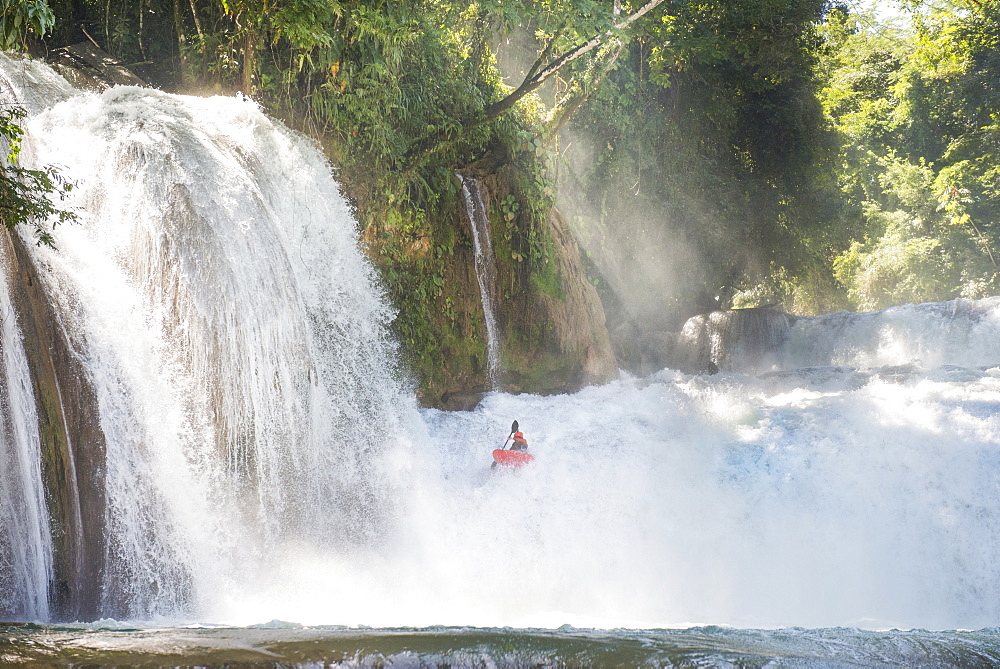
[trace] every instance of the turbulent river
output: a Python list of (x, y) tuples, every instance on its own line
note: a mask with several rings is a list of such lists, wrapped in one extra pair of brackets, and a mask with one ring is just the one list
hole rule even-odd
[[(44, 65), (0, 56), (0, 94), (27, 107), (25, 160), (34, 165), (56, 163), (77, 185), (70, 201), (81, 222), (56, 228), (57, 250), (30, 246), (31, 259), (92, 389), (104, 442), (98, 491), (102, 533), (95, 621), (66, 622), (53, 612), (53, 520), (47, 517), (35, 404), (26, 373), (26, 343), (6, 284), (0, 282), (0, 407), (5, 413), (0, 438), (0, 611), (12, 624), (0, 627), (0, 662), (105, 665), (317, 664), (586, 665), (963, 665), (1000, 661), (1000, 422), (1000, 299), (910, 306), (874, 313), (796, 319), (764, 361), (703, 377), (668, 370), (559, 396), (489, 394), (474, 412), (421, 411), (397, 368), (388, 307), (373, 271), (358, 249), (356, 224), (319, 149), (240, 99), (184, 97), (124, 86), (98, 94), (75, 91)], [(518, 471), (490, 470), (491, 456), (517, 419), (536, 460)]]

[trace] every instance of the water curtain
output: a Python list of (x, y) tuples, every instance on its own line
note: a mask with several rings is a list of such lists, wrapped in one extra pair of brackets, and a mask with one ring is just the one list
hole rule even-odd
[[(85, 366), (106, 446), (102, 480), (80, 495), (103, 500), (105, 535), (99, 615), (129, 618), (192, 614), (220, 584), (261, 567), (270, 551), (284, 542), (340, 547), (363, 546), (380, 538), (393, 506), (393, 477), (381, 470), (383, 455), (405, 446), (400, 424), (415, 417), (413, 400), (397, 379), (394, 344), (386, 334), (390, 311), (358, 246), (356, 225), (318, 146), (263, 115), (254, 103), (242, 99), (183, 97), (137, 87), (116, 87), (100, 95), (76, 91), (44, 65), (2, 57), (4, 95), (28, 108), (24, 157), (28, 164), (56, 163), (77, 186), (68, 205), (77, 208), (81, 223), (58, 228), (58, 250), (26, 245), (56, 315)], [(15, 566), (25, 616), (44, 618), (45, 583), (44, 524), (39, 517), (33, 527), (12, 525)], [(38, 514), (38, 445), (16, 424), (0, 430), (0, 457), (15, 458), (2, 488), (18, 509)], [(10, 379), (21, 380), (14, 318), (7, 317), (4, 337), (5, 403), (19, 402), (10, 415), (31, 423), (31, 401)]]
[(487, 375), (490, 388), (496, 391), (499, 387), (500, 365), (500, 346), (493, 304), (493, 295), (496, 283), (496, 265), (491, 243), (490, 224), (477, 179), (459, 176), (462, 183), (462, 189), (473, 237), (476, 274), (480, 291), (486, 331)]

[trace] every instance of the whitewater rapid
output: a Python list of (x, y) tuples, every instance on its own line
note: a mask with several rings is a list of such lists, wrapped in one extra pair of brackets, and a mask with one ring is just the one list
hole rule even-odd
[[(297, 586), (243, 621), (270, 616), (314, 623), (332, 619), (375, 625), (509, 625), (525, 627), (650, 627), (721, 624), (745, 627), (982, 628), (997, 621), (1000, 574), (995, 560), (998, 529), (1000, 370), (947, 369), (862, 372), (816, 368), (764, 379), (738, 375), (692, 377), (669, 371), (556, 397), (490, 395), (474, 413), (423, 412), (432, 440), (414, 444), (412, 482), (398, 537), (378, 554), (350, 564), (313, 555), (292, 571)], [(490, 473), (489, 449), (502, 443), (506, 421), (517, 418), (537, 457), (533, 465), (514, 472)]]
[[(56, 163), (79, 184), (71, 201), (82, 222), (56, 228), (57, 250), (31, 247), (32, 258), (95, 388), (107, 446), (104, 496), (109, 536), (101, 610), (107, 617), (172, 623), (397, 625), (643, 627), (690, 625), (978, 628), (1000, 624), (1000, 447), (1000, 359), (996, 354), (998, 301), (958, 302), (795, 322), (768, 373), (698, 376), (667, 370), (555, 397), (490, 393), (472, 413), (420, 410), (402, 375), (387, 327), (392, 315), (372, 269), (358, 248), (355, 222), (319, 149), (239, 98), (192, 98), (127, 86), (97, 94), (74, 91), (45, 66), (1, 57), (6, 89), (29, 109), (24, 159), (35, 164)], [(46, 619), (45, 517), (1, 537), (27, 565), (14, 575), (24, 618)], [(490, 451), (502, 445), (511, 421), (518, 420), (537, 460), (518, 471), (490, 470)], [(38, 470), (29, 466), (0, 480), (10, 503), (27, 509), (44, 498)], [(30, 437), (5, 438), (0, 455), (30, 464), (39, 446)], [(7, 315), (2, 340), (9, 370), (19, 365), (20, 333)], [(8, 377), (3, 404), (23, 422), (31, 417), (30, 393), (11, 391)]]

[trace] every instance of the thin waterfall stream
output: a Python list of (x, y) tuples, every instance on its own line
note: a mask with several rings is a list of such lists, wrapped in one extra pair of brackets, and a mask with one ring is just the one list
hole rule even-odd
[(493, 306), (493, 294), (496, 283), (496, 267), (492, 246), (490, 224), (477, 180), (473, 178), (458, 176), (462, 184), (462, 190), (473, 238), (476, 273), (481, 296), (486, 331), (487, 375), (490, 389), (495, 390), (499, 389), (501, 361), (497, 326)]
[(15, 316), (8, 289), (9, 267), (0, 253), (0, 378), (0, 612), (9, 619), (46, 620), (49, 616), (49, 583), (52, 567), (51, 530), (42, 483), (41, 450), (36, 412), (22, 335)]

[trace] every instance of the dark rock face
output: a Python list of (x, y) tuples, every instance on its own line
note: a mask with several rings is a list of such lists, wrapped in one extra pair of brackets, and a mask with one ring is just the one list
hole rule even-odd
[(101, 91), (116, 85), (145, 86), (145, 82), (119, 63), (110, 55), (89, 42), (84, 42), (61, 48), (52, 53), (49, 59), (55, 69), (76, 87), (85, 90)]
[(562, 299), (539, 295), (538, 300), (552, 326), (553, 339), (561, 354), (569, 356), (574, 363), (559, 376), (566, 390), (576, 390), (584, 386), (608, 382), (618, 376), (618, 362), (612, 350), (606, 325), (604, 309), (595, 287), (587, 279), (578, 247), (558, 210), (552, 209), (549, 216), (549, 231), (557, 246), (556, 262), (565, 295)]
[[(447, 259), (443, 278), (449, 307), (457, 316), (455, 330), (461, 329), (461, 337), (441, 337), (436, 343), (440, 364), (433, 379), (420, 378), (417, 393), (422, 405), (449, 410), (467, 410), (476, 407), (483, 394), (492, 390), (546, 394), (573, 392), (585, 386), (607, 382), (617, 378), (620, 369), (608, 335), (603, 305), (597, 291), (586, 275), (579, 248), (557, 208), (551, 209), (539, 232), (549, 242), (548, 268), (554, 281), (544, 289), (534, 284), (525, 264), (499, 252), (503, 227), (492, 231), (497, 264), (492, 291), (499, 339), (501, 364), (495, 388), (490, 385), (485, 350), (486, 330), (465, 203), (456, 203), (454, 226), (461, 241)], [(502, 171), (477, 178), (484, 208), (489, 212), (504, 195), (517, 192), (508, 172)], [(443, 318), (435, 326), (443, 332), (451, 327)]]
[[(618, 362), (611, 348), (603, 305), (595, 287), (587, 277), (578, 245), (558, 209), (552, 208), (548, 212), (542, 234), (551, 240), (553, 252), (549, 260), (560, 288), (556, 291), (542, 289), (520, 276), (524, 264), (498, 257), (498, 286), (521, 285), (520, 291), (498, 291), (497, 309), (501, 330), (503, 369), (501, 375), (501, 387), (506, 392), (557, 393), (573, 392), (585, 386), (607, 382), (618, 377)], [(488, 209), (505, 194), (516, 191), (506, 170), (481, 178), (481, 190)]]
[(95, 396), (71, 336), (57, 320), (44, 288), (20, 237), (0, 229), (0, 264), (10, 268), (10, 292), (22, 332), (37, 406), (42, 453), (42, 475), (52, 524), (53, 572), (50, 588), (50, 612), (55, 621), (92, 620), (101, 616), (99, 608), (104, 579), (105, 543), (104, 535), (105, 511), (103, 476), (105, 444), (100, 425)]
[(713, 373), (719, 371), (730, 371), (756, 373), (766, 367), (769, 353), (775, 351), (784, 341), (795, 318), (774, 307), (761, 307), (746, 309), (720, 310), (691, 317), (684, 325), (681, 332), (672, 337), (669, 346), (662, 347), (664, 366), (670, 366), (689, 373)]
[(470, 391), (464, 392), (459, 391), (447, 393), (441, 398), (440, 408), (450, 411), (470, 411), (476, 408), (484, 396), (484, 392)]

